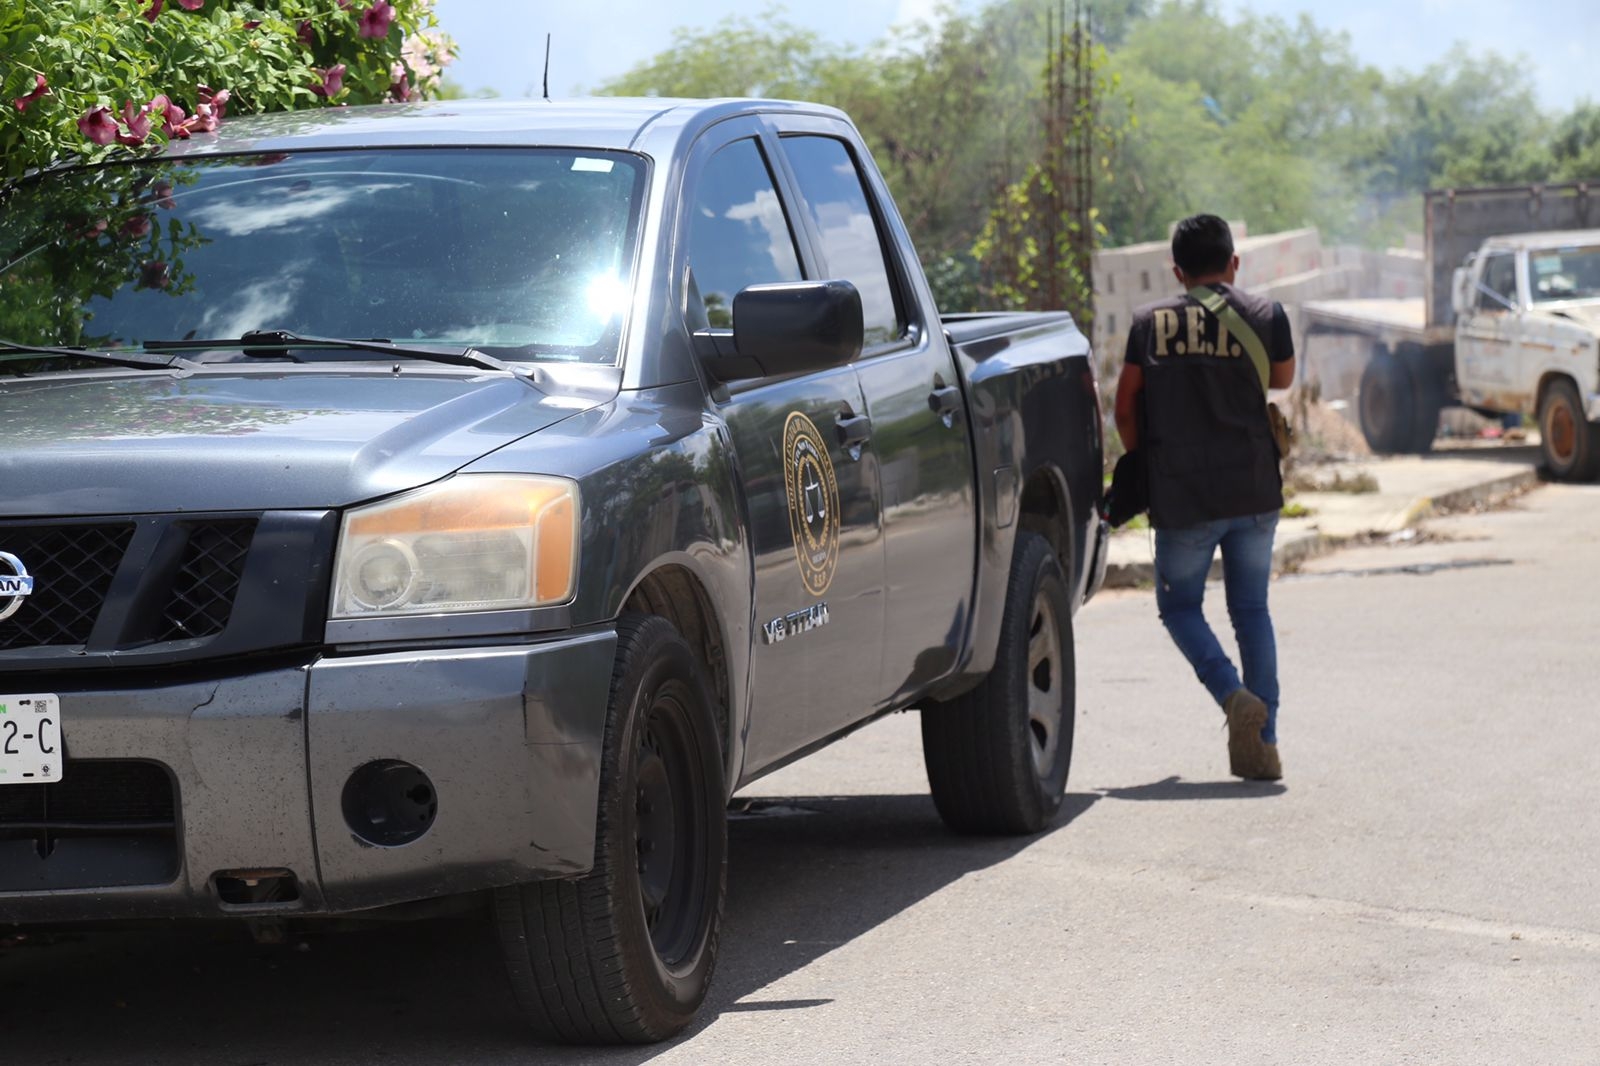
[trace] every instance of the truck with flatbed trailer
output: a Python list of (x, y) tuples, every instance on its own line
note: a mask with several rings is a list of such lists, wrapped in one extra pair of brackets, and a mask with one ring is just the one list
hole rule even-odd
[(490, 914), (519, 1008), (540, 1036), (577, 1043), (659, 1041), (692, 1021), (714, 971), (726, 885), (726, 806), (734, 791), (887, 713), (919, 710), (933, 805), (958, 832), (1036, 833), (1060, 808), (1076, 716), (1073, 618), (1105, 574), (1100, 398), (1088, 342), (1066, 313), (940, 315), (884, 182), (848, 117), (799, 102), (648, 100), (419, 104), (240, 119), (156, 153), (37, 173), (0, 193), (0, 927), (118, 920), (237, 919), (261, 930), (315, 919), (428, 915), (463, 906)]
[(1577, 184), (1434, 190), (1425, 195), (1425, 296), (1421, 298), (1311, 301), (1302, 306), (1309, 332), (1354, 335), (1372, 340), (1371, 355), (1362, 374), (1358, 400), (1360, 425), (1369, 446), (1379, 454), (1427, 452), (1432, 446), (1443, 407), (1459, 404), (1490, 417), (1523, 416), (1537, 421), (1544, 465), (1559, 480), (1590, 480), (1600, 474), (1600, 203), (1600, 187)]

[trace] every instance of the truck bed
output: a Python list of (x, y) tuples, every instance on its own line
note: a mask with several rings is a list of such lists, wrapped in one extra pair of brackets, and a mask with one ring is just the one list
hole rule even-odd
[(1072, 315), (1063, 311), (1041, 312), (981, 312), (941, 314), (941, 322), (955, 344), (962, 347), (993, 338), (1045, 326), (1052, 326), (1072, 320)]
[(1309, 301), (1301, 305), (1307, 332), (1311, 334), (1322, 332), (1357, 333), (1393, 342), (1410, 341), (1425, 345), (1429, 341), (1426, 301), (1422, 298), (1372, 298), (1335, 300)]

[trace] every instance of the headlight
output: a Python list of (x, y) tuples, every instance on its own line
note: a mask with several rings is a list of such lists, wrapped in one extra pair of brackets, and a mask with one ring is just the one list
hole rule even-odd
[(553, 477), (506, 475), (462, 475), (434, 486), (345, 513), (336, 556), (332, 618), (342, 619), (411, 614), (525, 608), (566, 602), (574, 594), (579, 506), (576, 483)]

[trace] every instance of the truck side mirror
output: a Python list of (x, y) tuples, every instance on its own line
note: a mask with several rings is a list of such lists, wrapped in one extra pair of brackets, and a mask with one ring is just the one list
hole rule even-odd
[(1461, 317), (1470, 313), (1475, 302), (1472, 281), (1472, 266), (1469, 260), (1469, 265), (1456, 268), (1453, 273), (1452, 292), (1452, 307), (1457, 317)]
[(833, 280), (751, 285), (734, 297), (732, 308), (733, 330), (702, 329), (695, 332), (695, 344), (713, 378), (722, 381), (820, 371), (844, 365), (858, 357), (864, 345), (864, 320), (859, 292), (849, 281)]

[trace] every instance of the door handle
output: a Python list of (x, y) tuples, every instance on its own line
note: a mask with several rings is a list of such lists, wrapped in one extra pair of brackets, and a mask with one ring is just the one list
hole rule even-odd
[(853, 415), (842, 411), (835, 421), (835, 429), (839, 443), (852, 460), (859, 460), (862, 447), (870, 438), (872, 427), (870, 417), (866, 415)]
[(936, 379), (935, 387), (928, 397), (929, 408), (940, 417), (946, 427), (952, 426), (956, 415), (962, 408), (962, 398), (960, 388), (956, 385), (945, 386)]

